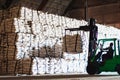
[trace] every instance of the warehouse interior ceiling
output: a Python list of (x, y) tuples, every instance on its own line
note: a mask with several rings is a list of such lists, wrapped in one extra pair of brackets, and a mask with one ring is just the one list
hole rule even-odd
[(91, 16), (92, 17), (96, 19), (98, 23), (102, 24), (106, 24), (114, 26), (118, 28), (120, 28), (120, 0), (73, 0), (73, 1), (69, 7), (66, 12), (66, 15), (73, 18), (81, 19), (85, 19), (85, 16), (88, 20)]
[[(40, 4), (38, 8), (38, 10), (40, 10), (55, 14), (57, 14), (73, 18), (80, 19), (84, 19), (88, 20), (91, 16), (92, 17), (96, 19), (98, 23), (103, 24), (111, 25), (116, 27), (119, 28), (120, 28), (120, 0), (39, 0)], [(0, 0), (0, 9), (6, 9), (10, 7), (12, 3), (13, 4), (14, 4), (21, 0)]]

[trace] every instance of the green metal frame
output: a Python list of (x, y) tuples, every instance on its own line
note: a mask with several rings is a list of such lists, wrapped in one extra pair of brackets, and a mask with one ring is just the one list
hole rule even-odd
[[(110, 38), (106, 39), (99, 39), (98, 42), (99, 45), (100, 41), (104, 41), (103, 42), (104, 45), (104, 42), (109, 41), (113, 41), (114, 43), (114, 55), (113, 59), (108, 60), (103, 64), (105, 65), (100, 65), (99, 68), (99, 72), (106, 71), (111, 71), (111, 72), (115, 71), (115, 69), (116, 65), (120, 64), (120, 41), (116, 38)], [(93, 56), (90, 61), (90, 62), (94, 63), (95, 61), (95, 55), (96, 57), (98, 46), (93, 54)], [(118, 51), (119, 55), (116, 54), (116, 50), (117, 48), (116, 47), (118, 47)], [(116, 46), (116, 41), (118, 45)]]

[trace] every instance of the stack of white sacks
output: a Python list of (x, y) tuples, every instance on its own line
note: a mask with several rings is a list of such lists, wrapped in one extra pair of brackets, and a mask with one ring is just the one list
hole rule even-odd
[(98, 28), (98, 39), (107, 38), (116, 38), (120, 39), (120, 37), (119, 32), (120, 34), (120, 29), (116, 28), (112, 26), (103, 25), (97, 24)]
[[(21, 17), (17, 18), (14, 19), (14, 24), (16, 29), (16, 33), (18, 33), (18, 40), (16, 44), (17, 48), (17, 59), (28, 58), (29, 58), (30, 52), (31, 50), (32, 52), (33, 48), (36, 50), (40, 49), (41, 47), (48, 46), (52, 47), (56, 44), (57, 44), (62, 47), (62, 43), (63, 41), (62, 39), (65, 35), (65, 29), (68, 28), (78, 28), (79, 26), (83, 26), (87, 24), (88, 23), (82, 20), (78, 20), (66, 17), (60, 16), (53, 14), (44, 13), (40, 11), (33, 10), (23, 7), (22, 6), (20, 13)], [(87, 62), (88, 46), (89, 32), (80, 31), (79, 33), (82, 39), (83, 43), (82, 42), (83, 48), (83, 52), (82, 53), (74, 54), (64, 53), (61, 48), (61, 52), (58, 54), (62, 54), (63, 53), (63, 58), (57, 57), (59, 58), (46, 58), (34, 57), (32, 69), (33, 75), (41, 74), (45, 74), (47, 73), (51, 74), (62, 73), (85, 73), (86, 71)], [(101, 25), (98, 24), (99, 30), (100, 35), (99, 38), (105, 38), (101, 35), (104, 35), (104, 32), (105, 26)], [(73, 35), (78, 33), (76, 32), (71, 32), (73, 33), (67, 32), (66, 36), (67, 35), (71, 34)], [(120, 31), (116, 29), (115, 29), (118, 33)], [(108, 29), (107, 31), (109, 31)], [(115, 35), (117, 35), (116, 33)], [(106, 35), (105, 37), (107, 37)], [(107, 33), (106, 34), (107, 36)]]
[(44, 58), (45, 59), (36, 57), (34, 60), (33, 69), (32, 68), (33, 72), (33, 75), (40, 74), (56, 74), (60, 73), (58, 74), (65, 73), (84, 73), (86, 72), (86, 68), (85, 70), (87, 64), (85, 58), (86, 57), (84, 53), (84, 55), (76, 54), (72, 55), (74, 54), (65, 54), (64, 57), (66, 58), (60, 58), (62, 59), (56, 58), (50, 58), (52, 59)]

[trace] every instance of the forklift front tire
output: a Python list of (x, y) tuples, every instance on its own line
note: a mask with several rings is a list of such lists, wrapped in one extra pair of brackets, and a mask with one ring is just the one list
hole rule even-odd
[(92, 63), (89, 63), (86, 70), (87, 70), (87, 73), (91, 75), (98, 74), (99, 74), (98, 71), (99, 73), (99, 68), (96, 64)]

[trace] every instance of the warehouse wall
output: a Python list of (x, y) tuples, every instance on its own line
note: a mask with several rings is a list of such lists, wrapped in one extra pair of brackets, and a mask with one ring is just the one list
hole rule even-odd
[(85, 4), (86, 1), (82, 0), (74, 0), (71, 6), (69, 7), (68, 8), (67, 14), (66, 15), (72, 18), (81, 19), (85, 19), (83, 18), (87, 17), (87, 19), (91, 18), (91, 17), (96, 19), (98, 23), (103, 24), (109, 25), (108, 24), (118, 28), (120, 27), (119, 24), (120, 26), (120, 20), (119, 20), (120, 18), (117, 16), (120, 16), (120, 9), (119, 4), (120, 6), (120, 0), (111, 0), (101, 1), (95, 0), (91, 1), (91, 0), (90, 1), (88, 0), (87, 2), (86, 15), (85, 12), (85, 6), (86, 2)]

